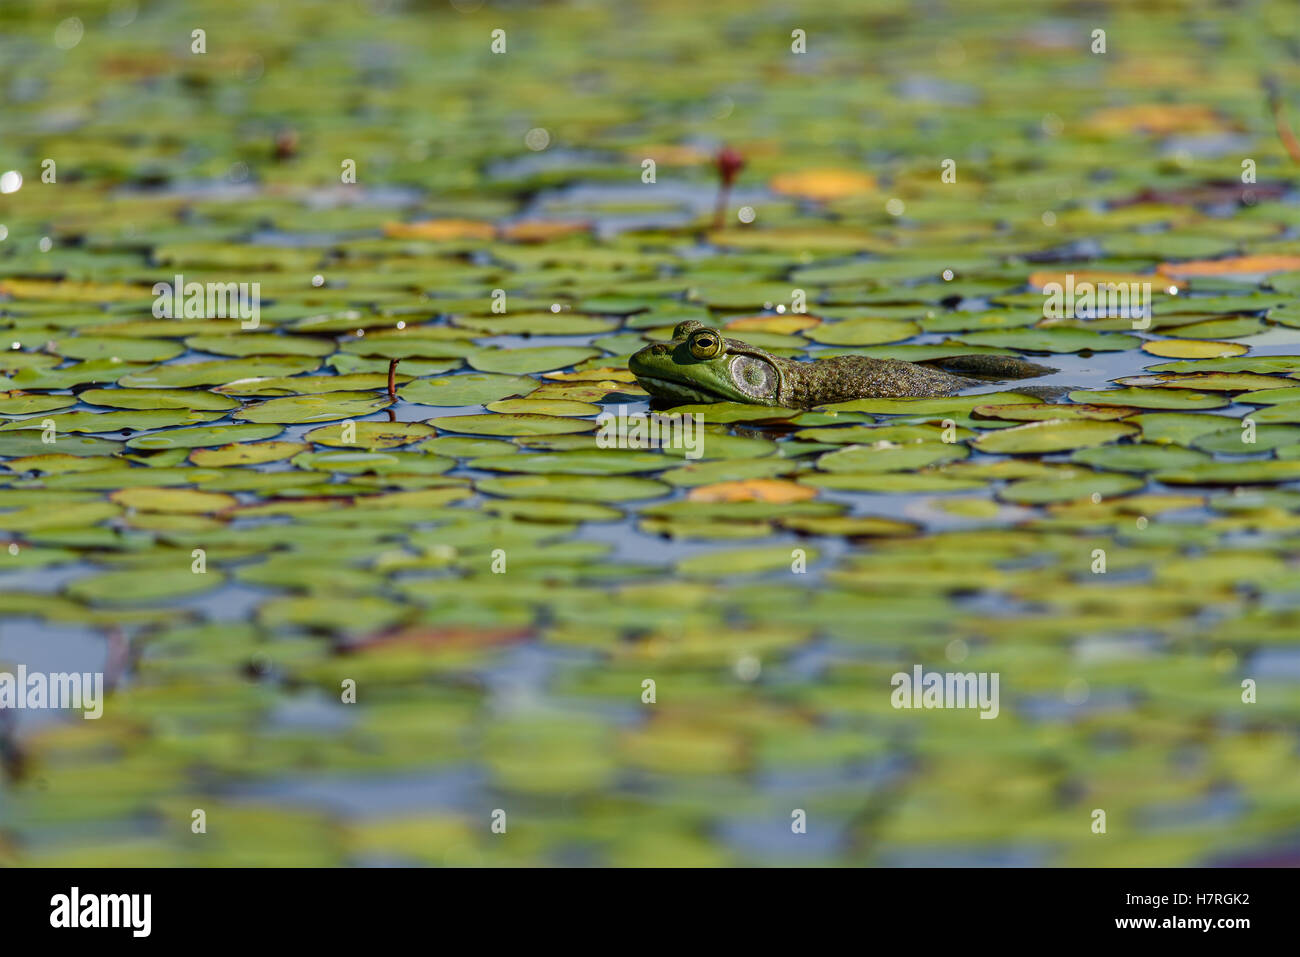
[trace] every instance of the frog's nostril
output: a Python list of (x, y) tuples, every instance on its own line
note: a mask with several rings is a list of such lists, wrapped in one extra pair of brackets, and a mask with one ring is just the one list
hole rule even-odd
[(652, 353), (656, 355), (663, 355), (668, 354), (669, 348), (663, 344), (654, 344), (652, 347)]

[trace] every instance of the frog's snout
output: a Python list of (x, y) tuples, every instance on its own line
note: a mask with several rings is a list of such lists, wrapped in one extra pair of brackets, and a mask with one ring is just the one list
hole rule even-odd
[(645, 369), (646, 360), (667, 356), (671, 354), (671, 348), (667, 345), (660, 343), (655, 343), (646, 346), (631, 356), (629, 360), (629, 368), (634, 373)]

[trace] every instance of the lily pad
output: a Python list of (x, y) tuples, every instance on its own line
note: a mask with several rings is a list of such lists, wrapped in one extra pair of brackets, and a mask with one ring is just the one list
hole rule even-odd
[(399, 397), (406, 401), (424, 405), (453, 407), (481, 405), (511, 396), (524, 394), (537, 386), (536, 381), (526, 376), (485, 373), (470, 373), (415, 381), (398, 390)]
[(232, 443), (255, 441), (272, 438), (280, 434), (284, 429), (277, 425), (223, 425), (207, 427), (174, 430), (132, 438), (125, 444), (132, 449), (152, 450), (222, 446)]
[(438, 430), (480, 435), (505, 435), (509, 436), (544, 435), (596, 431), (596, 422), (567, 417), (522, 413), (500, 414), (487, 413), (475, 415), (447, 416), (429, 420)]
[(330, 425), (311, 430), (304, 437), (307, 441), (328, 446), (346, 448), (379, 449), (395, 448), (425, 439), (435, 434), (433, 426), (415, 422), (383, 422), (367, 421), (353, 423), (351, 428), (341, 425)]
[(513, 374), (535, 373), (567, 368), (599, 355), (598, 351), (582, 347), (564, 346), (506, 349), (486, 349), (469, 356), (467, 362), (475, 369), (482, 372)]
[(1207, 409), (1227, 406), (1231, 401), (1220, 395), (1164, 388), (1121, 388), (1109, 390), (1081, 390), (1068, 393), (1071, 401), (1091, 404), (1128, 406), (1147, 409)]
[(233, 418), (254, 423), (285, 423), (289, 424), (326, 422), (365, 416), (388, 407), (391, 403), (387, 396), (379, 396), (369, 393), (351, 393), (343, 392), (311, 396), (299, 396), (271, 399), (245, 407), (233, 414)]
[(1019, 454), (1055, 452), (1103, 445), (1136, 435), (1140, 430), (1138, 426), (1117, 422), (1077, 419), (1038, 421), (981, 435), (972, 443), (980, 452)]

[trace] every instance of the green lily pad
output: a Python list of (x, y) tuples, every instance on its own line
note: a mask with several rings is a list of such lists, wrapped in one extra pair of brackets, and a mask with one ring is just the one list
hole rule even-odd
[(89, 389), (79, 394), (80, 400), (88, 404), (123, 409), (149, 410), (162, 409), (188, 409), (218, 411), (226, 411), (241, 406), (237, 400), (201, 390), (139, 389), (125, 388), (109, 389)]
[(1242, 338), (1260, 333), (1267, 327), (1262, 319), (1247, 317), (1232, 317), (1234, 318), (1215, 319), (1169, 328), (1162, 328), (1162, 332), (1170, 336), (1184, 338), (1212, 340)]
[(1126, 444), (1083, 449), (1071, 455), (1071, 461), (1097, 469), (1136, 473), (1179, 468), (1198, 464), (1210, 458), (1205, 453), (1172, 445), (1144, 444)]
[(208, 447), (221, 446), (237, 442), (256, 441), (275, 437), (284, 430), (279, 425), (225, 425), (173, 430), (150, 435), (133, 437), (126, 444), (129, 448), (149, 450)]
[(68, 408), (79, 401), (78, 396), (66, 395), (51, 395), (12, 392), (0, 395), (0, 415), (28, 415)]
[(966, 414), (978, 406), (1016, 404), (1038, 404), (1040, 400), (1028, 395), (1011, 392), (995, 392), (976, 395), (929, 398), (888, 398), (860, 399), (820, 407), (827, 410), (881, 414), (942, 417), (948, 414)]
[(1132, 476), (1110, 473), (1093, 472), (1081, 469), (1076, 472), (1067, 472), (1051, 478), (1026, 479), (1009, 483), (997, 493), (999, 498), (1016, 504), (1033, 505), (1087, 500), (1096, 494), (1104, 499), (1134, 491), (1143, 487), (1144, 480)]
[[(1198, 437), (1191, 442), (1193, 447), (1209, 452), (1236, 455), (1249, 455), (1267, 452), (1300, 442), (1300, 427), (1288, 425), (1259, 425), (1251, 432), (1237, 424)], [(1247, 443), (1246, 439), (1254, 440)]]
[[(382, 389), (387, 390), (388, 378), (386, 373), (354, 373), (350, 374), (255, 378), (237, 381), (228, 385), (214, 387), (213, 391), (225, 395), (272, 397), (344, 392), (362, 392)], [(395, 384), (409, 381), (409, 377), (397, 374), (394, 378)]]
[(209, 568), (204, 574), (191, 571), (192, 560), (188, 551), (178, 552), (173, 566), (103, 572), (78, 579), (66, 585), (65, 592), (76, 599), (96, 604), (121, 605), (144, 604), (161, 600), (168, 600), (209, 591), (223, 584), (224, 576), (218, 569)]
[(144, 511), (195, 514), (203, 514), (220, 511), (233, 507), (237, 501), (232, 495), (188, 489), (136, 487), (115, 492), (108, 497), (113, 501), (126, 507)]
[(58, 339), (54, 346), (60, 355), (68, 359), (117, 359), (124, 362), (161, 362), (174, 358), (184, 352), (184, 348), (173, 341), (163, 339), (94, 337), (90, 335)]
[(619, 502), (660, 497), (670, 491), (670, 487), (654, 480), (624, 476), (586, 476), (563, 474), (541, 474), (479, 479), (475, 483), (475, 487), (486, 494), (513, 497), (585, 502)]
[(545, 435), (595, 431), (596, 422), (566, 417), (522, 413), (506, 414), (485, 413), (475, 415), (445, 416), (428, 421), (442, 431), (482, 435)]
[[(104, 412), (75, 412), (55, 414), (48, 417), (57, 433), (104, 433), (124, 430), (143, 431), (197, 423), (221, 417), (222, 413), (182, 409), (173, 410), (163, 409)], [(0, 431), (29, 429), (34, 425), (40, 425), (47, 420), (26, 419), (11, 421), (0, 427)]]
[(578, 417), (596, 415), (602, 411), (600, 406), (585, 402), (556, 399), (541, 399), (521, 398), (519, 399), (505, 399), (487, 404), (486, 408), (493, 412), (502, 413), (534, 413), (548, 415)]
[(971, 410), (972, 417), (977, 419), (988, 418), (1013, 421), (1040, 421), (1052, 419), (1067, 419), (1113, 420), (1124, 418), (1137, 412), (1137, 408), (1118, 406), (1056, 403), (1018, 404), (978, 406)]
[(1300, 479), (1300, 461), (1259, 460), (1242, 462), (1212, 462), (1169, 471), (1158, 472), (1154, 477), (1159, 481), (1175, 485), (1224, 485), (1267, 484)]
[(101, 456), (110, 455), (122, 449), (124, 445), (119, 441), (76, 435), (57, 435), (54, 444), (46, 443), (43, 438), (47, 433), (38, 428), (0, 433), (0, 456), (13, 457), (35, 455), (53, 452), (65, 455), (86, 456)]
[(320, 395), (275, 398), (244, 407), (232, 416), (236, 419), (256, 423), (285, 423), (290, 424), (324, 422), (365, 416), (388, 407), (391, 403), (387, 396), (379, 396), (369, 393), (352, 393), (343, 392)]
[(503, 349), (484, 349), (466, 358), (469, 365), (478, 371), (511, 374), (527, 374), (564, 369), (601, 354), (597, 350), (573, 346), (538, 347)]
[(851, 446), (822, 455), (817, 462), (819, 468), (829, 472), (873, 473), (880, 472), (908, 471), (968, 457), (971, 451), (963, 445), (938, 442), (918, 442), (901, 445)]
[(605, 449), (601, 450), (579, 450), (486, 456), (470, 460), (467, 464), (468, 468), (495, 471), (534, 474), (564, 473), (586, 475), (617, 475), (658, 471), (665, 468), (665, 457), (652, 452), (627, 449)]
[(1255, 390), (1284, 389), (1288, 384), (1288, 380), (1250, 373), (1207, 372), (1203, 373), (1145, 375), (1126, 377), (1114, 380), (1121, 385), (1131, 387), (1186, 389), (1233, 392)]
[(1084, 419), (1039, 421), (980, 435), (972, 444), (981, 452), (1020, 454), (1056, 452), (1104, 445), (1139, 433), (1139, 427), (1125, 423)]
[(834, 345), (860, 346), (897, 342), (917, 334), (920, 330), (916, 323), (882, 318), (856, 318), (824, 323), (804, 331), (805, 337), (819, 343)]
[(528, 392), (536, 387), (536, 381), (526, 376), (485, 373), (469, 373), (414, 381), (398, 390), (399, 396), (406, 401), (424, 405), (454, 407), (480, 405)]
[[(720, 579), (735, 576), (781, 571), (792, 574), (796, 561), (792, 548), (784, 546), (765, 547), (723, 551), (713, 551), (685, 558), (678, 562), (675, 568), (677, 573), (688, 578)], [(821, 557), (817, 549), (801, 547), (802, 560), (808, 564), (814, 563)]]
[(1165, 388), (1121, 388), (1109, 390), (1080, 390), (1069, 393), (1070, 401), (1091, 404), (1128, 406), (1147, 409), (1205, 409), (1222, 407), (1230, 404), (1230, 400), (1220, 395)]
[(1120, 351), (1139, 347), (1142, 340), (1134, 336), (1116, 333), (1105, 333), (1087, 329), (1060, 326), (1030, 329), (1013, 329), (961, 334), (956, 340), (961, 343), (1038, 352), (1056, 353)]
[(293, 355), (323, 357), (331, 354), (338, 348), (333, 340), (298, 336), (293, 337), (268, 333), (241, 333), (221, 336), (203, 335), (187, 337), (184, 341), (186, 346), (197, 351), (237, 357), (258, 356), (280, 356)]
[[(330, 425), (311, 430), (303, 437), (308, 441), (327, 446), (345, 448), (378, 449), (394, 448), (425, 439), (435, 434), (435, 429), (423, 423), (413, 422), (383, 422), (368, 421), (354, 423), (352, 430), (343, 425)], [(344, 441), (346, 435), (352, 441)]]
[(1130, 418), (1131, 422), (1138, 425), (1142, 430), (1143, 440), (1147, 442), (1168, 443), (1184, 446), (1191, 444), (1197, 437), (1223, 429), (1226, 422), (1234, 421), (1223, 416), (1182, 413), (1144, 413)]
[(189, 455), (189, 460), (199, 467), (220, 468), (230, 466), (253, 465), (284, 460), (309, 449), (309, 444), (303, 442), (281, 441), (272, 441), (260, 442), (246, 441), (219, 446), (215, 448), (195, 448)]
[(316, 370), (321, 364), (318, 357), (256, 357), (156, 366), (147, 370), (130, 372), (115, 381), (127, 388), (162, 389), (186, 388), (198, 386), (226, 385), (245, 379), (296, 375)]

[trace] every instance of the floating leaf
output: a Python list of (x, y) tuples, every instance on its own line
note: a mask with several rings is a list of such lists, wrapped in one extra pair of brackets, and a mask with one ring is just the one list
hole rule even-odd
[(468, 362), (474, 369), (485, 372), (516, 374), (536, 373), (570, 367), (601, 354), (595, 350), (572, 346), (542, 347), (503, 349), (484, 349), (468, 357)]
[(238, 380), (261, 377), (290, 376), (313, 371), (321, 365), (318, 357), (276, 357), (256, 356), (247, 358), (220, 360), (157, 366), (147, 370), (129, 372), (116, 381), (126, 388), (168, 389), (230, 384)]
[(387, 396), (379, 396), (369, 393), (343, 393), (309, 396), (299, 396), (271, 399), (244, 407), (234, 414), (233, 418), (255, 423), (314, 423), (361, 417), (386, 408), (391, 404)]
[(1221, 342), (1210, 340), (1165, 339), (1145, 341), (1142, 345), (1142, 350), (1153, 355), (1182, 359), (1201, 359), (1238, 356), (1248, 352), (1248, 347), (1239, 343)]
[(692, 488), (688, 494), (688, 500), (704, 502), (728, 502), (755, 501), (781, 504), (808, 500), (816, 496), (816, 490), (791, 481), (767, 478), (759, 478), (704, 485)]
[(1212, 260), (1160, 264), (1157, 268), (1161, 274), (1178, 278), (1188, 278), (1202, 276), (1242, 275), (1264, 275), (1292, 270), (1300, 270), (1300, 256), (1286, 255), (1254, 255)]
[(494, 495), (588, 502), (615, 502), (656, 498), (669, 492), (671, 487), (649, 479), (626, 477), (595, 477), (558, 474), (554, 475), (532, 475), (479, 479), (475, 484), (480, 491)]
[(435, 435), (435, 429), (427, 424), (415, 422), (380, 422), (368, 421), (353, 423), (350, 429), (344, 425), (330, 425), (311, 430), (304, 437), (307, 441), (333, 447), (372, 449), (383, 449), (400, 447)]
[(225, 510), (235, 505), (237, 500), (231, 495), (186, 489), (136, 487), (120, 490), (109, 495), (110, 500), (129, 508), (154, 512), (201, 514)]
[(816, 342), (833, 345), (870, 345), (900, 341), (911, 337), (921, 331), (915, 323), (883, 318), (858, 318), (823, 323), (805, 331), (803, 335)]
[(438, 430), (481, 435), (506, 435), (510, 436), (545, 435), (594, 431), (597, 427), (595, 422), (567, 417), (522, 413), (500, 414), (489, 413), (476, 415), (446, 416), (429, 420)]
[(237, 400), (200, 390), (142, 389), (116, 388), (112, 389), (88, 389), (79, 394), (80, 400), (88, 404), (115, 408), (144, 410), (167, 409), (188, 409), (222, 411), (239, 408), (240, 404)]
[(399, 389), (398, 394), (403, 400), (423, 405), (455, 407), (481, 405), (507, 397), (524, 394), (536, 387), (536, 381), (526, 376), (504, 375), (485, 373), (470, 373), (415, 381)]
[(983, 452), (1019, 454), (1055, 452), (1103, 445), (1139, 433), (1139, 427), (1125, 423), (1079, 419), (1075, 420), (1045, 420), (983, 434), (974, 441), (975, 448)]
[(1171, 445), (1145, 444), (1127, 444), (1084, 449), (1073, 454), (1071, 461), (1099, 469), (1126, 472), (1148, 472), (1194, 465), (1209, 459), (1204, 453)]
[(80, 600), (98, 604), (121, 605), (141, 604), (192, 595), (214, 589), (222, 584), (224, 577), (217, 569), (210, 569), (204, 574), (196, 574), (191, 569), (191, 559), (188, 551), (177, 554), (173, 566), (110, 571), (84, 577), (71, 582), (65, 589), (69, 595)]
[(1050, 419), (1078, 419), (1111, 420), (1124, 418), (1137, 412), (1138, 408), (1121, 406), (1053, 403), (1023, 403), (1019, 404), (976, 406), (970, 412), (975, 419), (986, 418), (1016, 421), (1040, 421)]
[(1154, 477), (1163, 483), (1178, 485), (1222, 485), (1267, 484), (1300, 479), (1300, 461), (1259, 460), (1243, 462), (1213, 462), (1156, 473)]
[(1290, 385), (1286, 379), (1248, 373), (1204, 372), (1206, 373), (1164, 374), (1123, 377), (1114, 381), (1125, 386), (1148, 388), (1193, 389), (1212, 391), (1236, 391), (1280, 389)]
[(1144, 480), (1126, 475), (1079, 470), (1064, 472), (1052, 478), (1028, 479), (1012, 482), (998, 492), (998, 497), (1009, 502), (1028, 505), (1085, 500), (1095, 495), (1103, 499), (1133, 491), (1143, 487)]
[(0, 394), (0, 415), (31, 415), (70, 407), (78, 402), (78, 396), (31, 394), (16, 391)]
[(838, 472), (870, 473), (911, 470), (964, 458), (970, 454), (964, 445), (929, 442), (920, 442), (902, 445), (882, 444), (878, 446), (852, 446), (825, 454), (818, 459), (817, 466), (825, 471)]
[(569, 416), (576, 417), (596, 415), (601, 412), (600, 406), (589, 403), (559, 399), (540, 399), (531, 397), (520, 399), (504, 399), (490, 403), (486, 406), (490, 411), (500, 413), (533, 413), (558, 416)]
[(818, 168), (789, 173), (783, 173), (773, 177), (769, 184), (773, 192), (821, 201), (834, 200), (873, 192), (876, 186), (875, 178), (870, 175), (856, 170), (829, 168)]
[(235, 442), (254, 441), (276, 437), (284, 430), (279, 425), (225, 425), (208, 427), (174, 430), (150, 435), (134, 437), (126, 443), (129, 448), (151, 450), (220, 446)]
[(1061, 326), (1027, 329), (1014, 329), (962, 334), (956, 340), (965, 344), (1054, 353), (1067, 353), (1086, 351), (1119, 351), (1137, 347), (1142, 341), (1131, 335), (1098, 332), (1093, 330)]
[[(121, 431), (142, 431), (196, 423), (220, 418), (223, 413), (197, 411), (185, 409), (171, 410), (164, 409), (103, 412), (75, 412), (55, 414), (48, 417), (57, 433), (103, 433)], [(11, 421), (1, 426), (0, 431), (29, 429), (34, 425), (38, 425), (47, 420), (24, 419)]]
[(310, 448), (307, 443), (287, 441), (276, 441), (258, 442), (246, 441), (224, 445), (214, 448), (197, 448), (189, 454), (189, 460), (199, 467), (221, 468), (229, 466), (254, 465), (287, 459)]
[(1093, 404), (1109, 404), (1151, 409), (1203, 409), (1223, 407), (1230, 404), (1229, 400), (1219, 395), (1163, 388), (1122, 388), (1109, 390), (1080, 390), (1069, 393), (1070, 401)]

